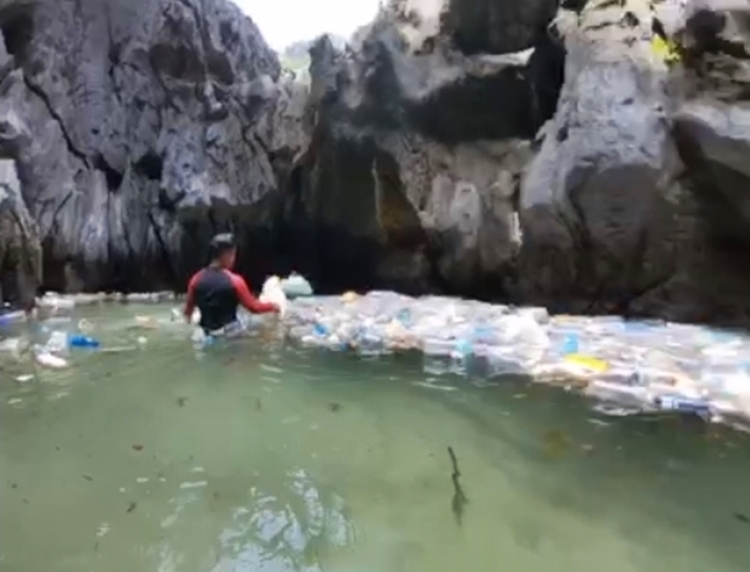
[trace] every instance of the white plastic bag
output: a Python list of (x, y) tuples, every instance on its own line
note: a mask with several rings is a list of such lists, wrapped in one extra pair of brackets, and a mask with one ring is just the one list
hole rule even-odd
[(64, 369), (69, 367), (69, 363), (64, 359), (42, 350), (36, 353), (35, 357), (38, 364), (51, 369)]
[(271, 276), (264, 283), (259, 299), (262, 302), (275, 304), (279, 309), (279, 313), (281, 317), (285, 317), (288, 306), (288, 300), (281, 286), (281, 282), (278, 276)]

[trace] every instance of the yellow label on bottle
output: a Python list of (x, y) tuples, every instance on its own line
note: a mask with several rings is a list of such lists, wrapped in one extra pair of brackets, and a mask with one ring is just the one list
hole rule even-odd
[(565, 357), (565, 361), (572, 364), (583, 367), (597, 373), (603, 373), (609, 369), (609, 364), (605, 361), (594, 357), (581, 354), (570, 354)]

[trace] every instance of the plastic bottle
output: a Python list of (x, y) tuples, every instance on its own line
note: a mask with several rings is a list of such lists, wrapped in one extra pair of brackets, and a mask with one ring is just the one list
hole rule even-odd
[(64, 359), (54, 355), (42, 349), (35, 351), (35, 358), (37, 363), (42, 366), (52, 369), (63, 369), (69, 366), (68, 362)]
[(470, 359), (473, 354), (474, 347), (471, 341), (467, 339), (461, 339), (457, 341), (451, 354), (451, 360), (450, 371), (458, 375), (466, 375), (469, 373), (470, 365)]
[(315, 323), (313, 327), (313, 333), (318, 336), (324, 337), (330, 335), (330, 332), (328, 328), (322, 324), (318, 323)]
[(562, 351), (564, 355), (571, 354), (575, 354), (579, 353), (579, 342), (578, 335), (574, 333), (570, 333), (565, 335), (563, 340), (562, 347)]
[(68, 343), (70, 347), (77, 348), (90, 348), (94, 349), (100, 347), (100, 342), (94, 338), (81, 334), (73, 334), (68, 337)]
[(24, 322), (26, 319), (26, 314), (22, 311), (13, 311), (0, 314), (0, 328), (5, 327)]
[(402, 325), (408, 328), (413, 324), (413, 319), (411, 311), (407, 308), (401, 310), (397, 313), (396, 318)]
[(654, 398), (654, 402), (661, 410), (675, 411), (683, 413), (692, 413), (703, 416), (710, 416), (710, 407), (706, 401), (694, 399), (690, 399), (680, 396), (665, 395)]
[(66, 353), (68, 349), (68, 336), (66, 332), (60, 331), (53, 331), (44, 347), (45, 352), (56, 354)]
[(28, 342), (21, 338), (12, 338), (0, 341), (0, 354), (7, 354), (16, 360), (20, 360), (22, 352), (28, 347)]
[(385, 349), (382, 337), (371, 327), (364, 327), (359, 333), (357, 341), (357, 350), (360, 355), (370, 356), (374, 356), (383, 354)]
[(431, 336), (427, 336), (423, 341), (423, 366), (425, 373), (433, 375), (441, 375), (447, 373), (450, 369), (450, 357), (455, 345), (452, 341)]

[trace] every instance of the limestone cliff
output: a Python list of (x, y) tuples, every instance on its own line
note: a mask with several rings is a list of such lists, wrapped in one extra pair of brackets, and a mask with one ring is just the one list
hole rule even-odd
[[(308, 244), (324, 244), (327, 256), (318, 262), (348, 261), (341, 267), (368, 275), (362, 281), (418, 290), (438, 288), (454, 293), (545, 305), (556, 311), (658, 316), (689, 321), (747, 324), (750, 313), (746, 184), (749, 171), (747, 100), (748, 55), (747, 4), (738, 0), (704, 1), (596, 0), (557, 3), (467, 0), (425, 2), (398, 0), (342, 55), (322, 41), (314, 48), (312, 73), (317, 125), (298, 190), (301, 219), (318, 221), (318, 234)], [(659, 46), (665, 33), (677, 42), (679, 57), (666, 58)], [(371, 261), (357, 270), (356, 261)]]
[[(0, 0), (0, 155), (16, 161), (22, 198), (6, 203), (32, 221), (29, 261), (42, 245), (45, 288), (144, 289), (182, 286), (188, 273), (202, 264), (205, 239), (216, 230), (234, 230), (242, 240), (241, 271), (255, 281), (268, 272), (297, 269), (322, 289), (393, 288), (416, 293), (435, 291), (521, 303), (545, 304), (555, 311), (659, 316), (683, 320), (747, 324), (750, 317), (749, 210), (746, 194), (750, 161), (748, 5), (735, 0), (393, 0), (340, 51), (324, 37), (311, 46), (310, 88), (286, 78), (254, 24), (226, 0)], [(0, 272), (17, 272), (19, 258), (5, 259)], [(19, 223), (1, 228), (18, 246)]]
[[(150, 289), (180, 285), (189, 271), (204, 261), (203, 246), (208, 235), (218, 229), (234, 229), (245, 243), (266, 241), (275, 210), (270, 199), (278, 189), (275, 162), (283, 159), (291, 136), (278, 137), (276, 121), (285, 122), (297, 88), (279, 81), (278, 59), (266, 45), (254, 23), (228, 1), (199, 0), (0, 0), (0, 29), (5, 49), (0, 52), (0, 155), (16, 160), (25, 205), (36, 223), (44, 249), (44, 287), (59, 289)], [(262, 273), (268, 262), (260, 249), (246, 251), (242, 260)]]
[[(520, 243), (517, 212), (519, 182), (523, 167), (532, 155), (531, 141), (539, 128), (554, 112), (562, 77), (563, 48), (547, 27), (557, 7), (554, 0), (532, 1), (524, 4), (481, 1), (445, 4), (441, 2), (394, 2), (371, 25), (361, 31), (346, 53), (337, 52), (325, 37), (311, 49), (311, 107), (315, 110), (311, 146), (297, 167), (288, 192), (284, 226), (288, 245), (304, 250), (297, 268), (315, 278), (350, 286), (395, 288), (412, 292), (439, 290), (462, 295), (506, 297)], [(471, 23), (481, 22), (489, 27), (469, 34)], [(460, 47), (472, 37), (464, 52)]]

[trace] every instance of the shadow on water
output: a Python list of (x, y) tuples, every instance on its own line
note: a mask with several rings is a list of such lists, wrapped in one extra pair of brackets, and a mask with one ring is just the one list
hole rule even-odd
[[(572, 393), (515, 379), (493, 383), (424, 374), (421, 356), (410, 355), (377, 360), (284, 347), (271, 332), (196, 354), (182, 334), (165, 327), (149, 334), (148, 348), (139, 353), (74, 355), (75, 367), (66, 373), (44, 372), (31, 384), (0, 377), (0, 569), (12, 571), (60, 570), (227, 571), (418, 571), (491, 570), (582, 572), (663, 572), (746, 571), (750, 558), (750, 438), (721, 427), (672, 418), (607, 418), (594, 413), (586, 402)], [(139, 308), (122, 307), (97, 317), (103, 343), (127, 343), (134, 333), (115, 326), (131, 322)]]

